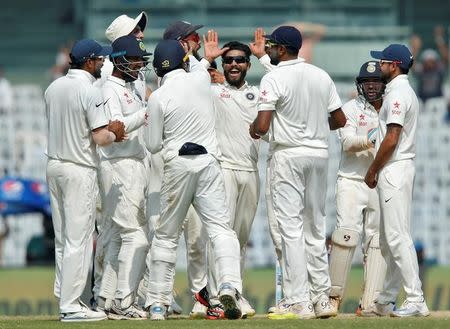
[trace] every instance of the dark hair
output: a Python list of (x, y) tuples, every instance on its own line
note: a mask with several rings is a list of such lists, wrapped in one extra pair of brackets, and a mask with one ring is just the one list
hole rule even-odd
[(290, 55), (294, 56), (298, 56), (298, 51), (300, 50), (293, 47), (284, 45), (286, 49), (286, 52)]
[(226, 52), (222, 54), (222, 58), (225, 57), (228, 51), (235, 50), (243, 51), (245, 53), (245, 57), (250, 58), (251, 54), (251, 50), (250, 49), (247, 45), (237, 41), (232, 41), (225, 44), (224, 44), (222, 48), (228, 47), (229, 48)]
[(406, 76), (409, 72), (409, 68), (407, 69), (399, 67), (401, 74), (406, 74)]
[(70, 60), (70, 69), (82, 69), (86, 61), (87, 60), (76, 61), (72, 54), (69, 54)]

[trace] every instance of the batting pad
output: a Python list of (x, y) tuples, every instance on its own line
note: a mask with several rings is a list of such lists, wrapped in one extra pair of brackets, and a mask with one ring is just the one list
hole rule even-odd
[(371, 239), (369, 245), (366, 255), (367, 255), (364, 264), (364, 288), (363, 295), (361, 299), (361, 307), (362, 311), (369, 310), (374, 301), (382, 289), (385, 276), (386, 272), (386, 263), (381, 253), (379, 242), (379, 235), (377, 232)]
[(332, 235), (332, 246), (330, 258), (330, 272), (331, 284), (330, 297), (337, 297), (341, 300), (343, 297), (346, 283), (349, 271), (351, 267), (354, 251), (360, 240), (360, 233), (356, 231), (344, 228), (337, 228)]

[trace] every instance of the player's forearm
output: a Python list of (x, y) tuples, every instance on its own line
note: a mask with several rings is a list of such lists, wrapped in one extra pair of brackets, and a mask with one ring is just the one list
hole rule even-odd
[(125, 118), (124, 116), (123, 121), (126, 128), (126, 132), (129, 133), (139, 128), (145, 123), (145, 119), (146, 109), (142, 109)]
[(114, 142), (116, 139), (116, 135), (105, 127), (105, 128), (96, 131), (92, 133), (93, 139), (96, 144), (100, 146), (107, 146)]
[(370, 141), (369, 142), (367, 136), (359, 135), (353, 135), (351, 136), (345, 136), (341, 137), (342, 143), (342, 147), (344, 152), (351, 152), (351, 153), (363, 151), (369, 149), (372, 145)]
[(378, 174), (381, 169), (382, 169), (392, 156), (395, 150), (398, 141), (388, 135), (386, 135), (386, 136), (382, 142), (374, 160), (368, 170), (374, 173)]

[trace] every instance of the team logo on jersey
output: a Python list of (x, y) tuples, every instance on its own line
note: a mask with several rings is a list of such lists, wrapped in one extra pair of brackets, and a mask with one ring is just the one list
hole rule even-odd
[(362, 127), (367, 126), (367, 122), (365, 120), (365, 116), (364, 114), (360, 114), (359, 117), (359, 121), (358, 125)]
[(225, 88), (223, 88), (220, 93), (219, 96), (222, 98), (231, 98), (231, 96)]
[(262, 96), (266, 96), (268, 93), (268, 91), (264, 90), (262, 91), (261, 92)]
[(255, 99), (255, 95), (252, 93), (250, 92), (245, 95), (248, 100), (253, 100)]
[(393, 105), (394, 105), (394, 108), (399, 109), (400, 103), (399, 104), (397, 100)]

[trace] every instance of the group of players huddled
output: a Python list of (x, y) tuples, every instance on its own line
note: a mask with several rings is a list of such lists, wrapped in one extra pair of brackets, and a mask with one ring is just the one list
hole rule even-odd
[[(371, 51), (374, 60), (363, 63), (356, 79), (358, 96), (343, 106), (333, 81), (326, 72), (298, 56), (302, 41), (301, 31), (291, 26), (280, 26), (267, 36), (260, 27), (255, 31), (253, 43), (229, 42), (220, 47), (217, 32), (211, 29), (202, 38), (197, 32), (202, 26), (179, 20), (168, 26), (152, 55), (143, 44), (147, 16), (143, 11), (135, 19), (121, 14), (105, 29), (112, 46), (103, 46), (90, 38), (77, 41), (70, 52), (71, 68), (67, 74), (53, 82), (45, 92), (46, 114), (48, 122), (47, 179), (50, 192), (55, 237), (56, 273), (54, 292), (59, 302), (60, 320), (64, 322), (128, 319), (165, 320), (170, 314), (182, 312), (174, 300), (173, 288), (178, 241), (183, 232), (186, 241), (188, 282), (195, 300), (190, 318), (237, 319), (255, 316), (255, 310), (242, 294), (242, 278), (247, 245), (260, 194), (258, 159), (260, 138), (269, 143), (265, 187), (266, 205), (270, 231), (282, 273), (282, 299), (267, 311), (269, 319), (304, 319), (333, 317), (338, 313), (355, 249), (362, 244), (364, 256), (364, 288), (357, 314), (361, 316), (425, 316), (429, 314), (418, 277), (417, 260), (409, 230), (413, 180), (418, 101), (406, 78), (414, 59), (405, 45), (393, 44), (382, 51)], [(328, 160), (328, 137), (331, 130), (337, 130), (342, 146), (336, 191), (337, 226), (332, 236), (330, 260), (325, 243), (325, 203)], [(92, 262), (94, 229), (98, 232), (95, 250), (93, 300), (89, 307), (80, 300)], [(266, 71), (258, 89), (244, 80), (254, 55)], [(151, 91), (147, 85), (145, 72), (152, 65), (158, 77), (158, 89)], [(396, 310), (395, 303), (402, 284), (406, 294), (406, 301)], [(223, 70), (218, 70), (215, 60), (220, 57)]]

